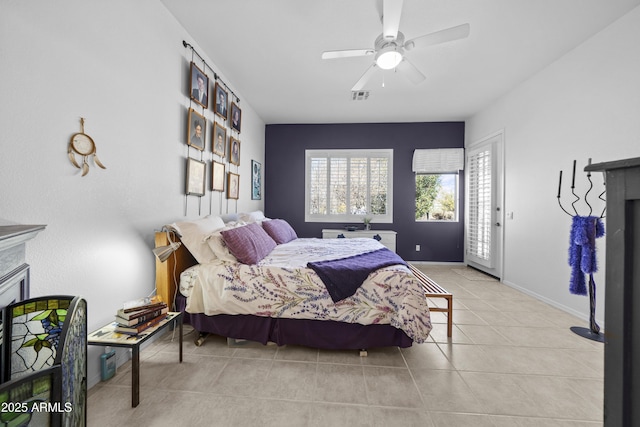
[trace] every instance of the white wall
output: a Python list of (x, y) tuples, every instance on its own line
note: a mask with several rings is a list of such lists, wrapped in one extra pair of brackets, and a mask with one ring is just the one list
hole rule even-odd
[[(240, 98), (243, 115), (241, 140), (240, 199), (236, 203), (208, 190), (199, 208), (198, 198), (190, 196), (185, 206), (185, 163), (189, 150), (185, 144), (190, 52), (181, 44), (184, 39), (204, 54), (158, 0), (117, 0), (106, 2), (29, 0), (3, 0), (0, 6), (0, 219), (25, 224), (46, 224), (48, 228), (27, 244), (27, 261), (32, 267), (31, 296), (54, 294), (82, 295), (88, 302), (88, 328), (92, 330), (111, 320), (124, 301), (146, 296), (154, 290), (153, 233), (164, 224), (201, 215), (263, 209), (263, 201), (250, 201), (250, 160), (264, 161), (264, 123), (243, 99), (241, 88), (233, 87), (233, 76), (220, 76)], [(90, 173), (83, 178), (66, 156), (70, 136), (80, 130), (80, 117), (86, 118), (85, 131), (95, 139), (98, 156), (108, 169), (102, 170), (91, 163)], [(89, 385), (98, 381), (100, 349), (89, 347)], [(207, 138), (210, 138), (212, 113), (208, 110)], [(211, 160), (209, 139), (204, 159)], [(199, 152), (191, 148), (190, 155), (200, 159)], [(216, 69), (214, 61), (205, 57), (207, 64)]]
[[(588, 183), (584, 169), (590, 157), (596, 163), (640, 156), (640, 50), (637, 43), (640, 38), (640, 8), (636, 8), (626, 15), (469, 120), (466, 127), (466, 145), (501, 129), (505, 130), (505, 212), (514, 212), (514, 219), (505, 221), (505, 261), (504, 282), (525, 290), (586, 319), (589, 312), (588, 297), (571, 295), (568, 290), (570, 273), (568, 263), (569, 234), (571, 218), (560, 210), (557, 201), (559, 171), (563, 170), (563, 195), (569, 196), (573, 160), (577, 159), (576, 193), (584, 196)], [(605, 238), (598, 239), (598, 258), (601, 269), (595, 276), (598, 300), (596, 317), (601, 323), (604, 316), (604, 292)], [(597, 201), (597, 195), (602, 189), (602, 174), (592, 175), (595, 185), (590, 202)], [(589, 214), (585, 204), (577, 204), (578, 213)], [(605, 205), (595, 203), (597, 216)], [(571, 197), (563, 197), (565, 205), (570, 208)]]

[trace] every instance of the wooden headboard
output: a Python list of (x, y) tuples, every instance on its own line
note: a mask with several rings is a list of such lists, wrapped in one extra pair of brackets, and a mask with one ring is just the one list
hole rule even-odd
[[(198, 263), (183, 243), (165, 262), (161, 262), (156, 258), (156, 290), (157, 294), (170, 308), (170, 310), (176, 310), (173, 305), (177, 287), (180, 280), (180, 274), (189, 267)], [(166, 246), (170, 244), (165, 231), (155, 232), (155, 247)], [(172, 232), (170, 232), (172, 241), (176, 243), (180, 239)]]

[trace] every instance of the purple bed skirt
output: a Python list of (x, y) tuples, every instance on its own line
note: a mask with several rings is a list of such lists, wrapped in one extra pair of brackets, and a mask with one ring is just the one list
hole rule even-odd
[[(394, 346), (404, 348), (412, 346), (413, 340), (401, 330), (389, 325), (365, 325), (328, 321), (263, 317), (250, 315), (221, 315), (209, 316), (202, 314), (193, 314), (185, 312), (183, 321), (202, 333), (211, 333), (224, 337), (248, 340), (263, 343), (272, 342), (278, 345), (298, 345), (321, 349), (342, 350), (355, 350)], [(183, 311), (186, 304), (186, 298), (179, 294), (175, 302), (178, 310)]]

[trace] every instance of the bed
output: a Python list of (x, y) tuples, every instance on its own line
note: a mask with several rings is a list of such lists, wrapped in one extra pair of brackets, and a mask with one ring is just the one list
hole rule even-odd
[[(202, 335), (214, 334), (233, 339), (281, 345), (298, 345), (324, 349), (359, 350), (390, 346), (405, 347), (426, 341), (431, 329), (429, 312), (421, 285), (404, 262), (373, 239), (316, 239), (298, 238), (287, 222), (280, 219), (266, 219), (259, 211), (227, 219), (209, 216), (198, 220), (175, 223), (168, 227), (169, 232), (156, 232), (156, 248), (178, 240), (183, 244), (166, 262), (156, 261), (156, 285), (159, 296), (184, 314), (184, 322), (191, 325)], [(370, 274), (349, 266), (353, 260), (365, 265), (374, 259)], [(331, 285), (333, 280), (346, 290), (346, 295), (336, 295)], [(346, 276), (333, 276), (337, 263), (348, 271)], [(239, 240), (251, 249), (244, 253), (235, 240)], [(324, 271), (326, 267), (335, 268), (328, 273)]]

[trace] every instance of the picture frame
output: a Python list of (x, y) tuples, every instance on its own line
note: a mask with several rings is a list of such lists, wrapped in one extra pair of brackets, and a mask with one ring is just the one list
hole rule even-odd
[(234, 137), (230, 137), (229, 140), (229, 162), (232, 164), (239, 166), (240, 164), (240, 141)]
[(239, 199), (239, 175), (231, 172), (227, 172), (227, 199)]
[(188, 120), (187, 144), (203, 152), (205, 148), (205, 144), (206, 126), (207, 122), (204, 116), (200, 114), (193, 109), (189, 109)]
[(220, 192), (224, 191), (225, 181), (225, 164), (216, 161), (212, 161), (211, 186), (212, 191), (220, 191)]
[(216, 81), (215, 87), (214, 112), (225, 120), (227, 120), (228, 112), (228, 94), (226, 90)]
[(225, 157), (227, 140), (227, 131), (226, 127), (214, 121), (214, 126), (212, 134), (212, 149), (213, 153), (218, 155), (223, 158)]
[(192, 61), (190, 64), (190, 99), (205, 108), (208, 108), (208, 102), (209, 80), (208, 76)]
[(205, 175), (206, 165), (204, 162), (188, 157), (187, 162), (186, 194), (189, 195), (204, 196), (205, 192)]
[(261, 164), (255, 160), (251, 160), (252, 179), (251, 180), (251, 200), (261, 200)]
[(235, 130), (239, 133), (241, 132), (241, 118), (242, 112), (240, 108), (233, 102), (231, 104), (231, 115), (230, 119), (231, 124), (231, 128)]

